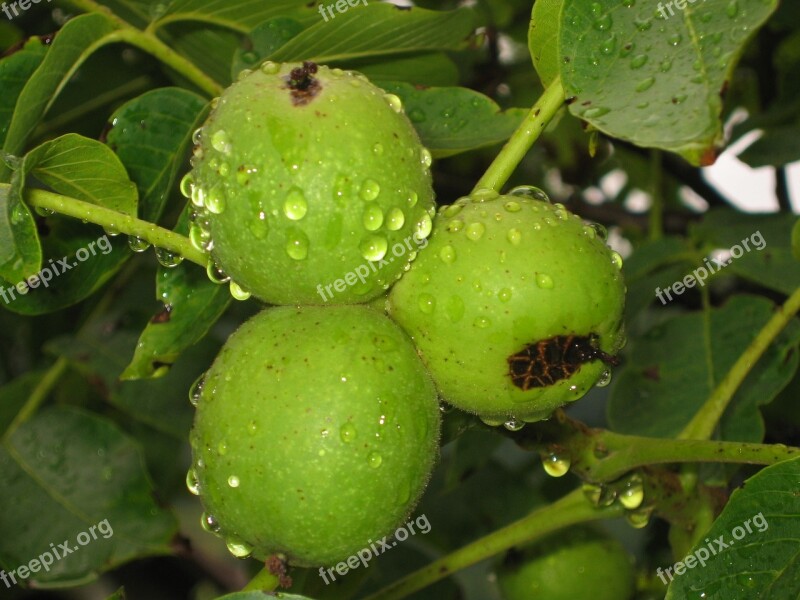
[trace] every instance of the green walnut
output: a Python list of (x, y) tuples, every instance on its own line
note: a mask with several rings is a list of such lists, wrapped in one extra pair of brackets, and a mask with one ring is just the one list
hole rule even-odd
[(207, 373), (191, 392), (197, 408), (192, 435), (193, 465), (186, 479), (190, 490), (199, 494), (206, 511), (203, 518), (205, 528), (223, 537), (236, 556), (282, 554), (296, 565), (331, 566), (393, 531), (409, 515), (425, 487), (437, 455), (440, 415), (434, 386), (406, 334), (387, 317), (366, 306), (333, 306), (329, 307), (275, 307), (262, 312), (241, 326), (229, 339)]
[(520, 552), (511, 552), (497, 572), (497, 580), (504, 600), (530, 600), (536, 598), (551, 600), (628, 600), (633, 596), (635, 584), (633, 566), (627, 552), (616, 539), (589, 527), (576, 527), (554, 534)]
[(238, 297), (251, 294), (271, 304), (363, 303), (382, 294), (400, 275), (417, 253), (418, 245), (429, 235), (434, 208), (430, 167), (432, 158), (404, 113), (400, 99), (372, 85), (363, 75), (306, 63), (278, 64), (266, 61), (258, 70), (247, 71), (216, 100), (205, 124), (196, 132), (193, 167), (182, 183), (182, 190), (195, 206), (191, 238), (197, 247), (210, 250), (217, 267), (234, 282), (232, 289)]
[(585, 394), (594, 385), (607, 383), (614, 354), (624, 343), (622, 324), (625, 288), (620, 271), (623, 260), (605, 244), (604, 230), (600, 226), (586, 224), (559, 204), (551, 205), (542, 191), (525, 185), (502, 197), (492, 192), (477, 193), (442, 209), (436, 218), (432, 237), (407, 274), (389, 291), (389, 313), (411, 335), (444, 399), (458, 408), (476, 413), (492, 424), (547, 419), (554, 409)]

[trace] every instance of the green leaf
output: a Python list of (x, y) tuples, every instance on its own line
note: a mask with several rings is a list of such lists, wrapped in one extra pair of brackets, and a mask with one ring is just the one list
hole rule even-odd
[[(800, 475), (800, 459), (792, 459), (763, 469), (733, 493), (727, 505), (704, 537), (710, 541), (697, 544), (687, 557), (694, 555), (693, 566), (674, 578), (668, 588), (666, 600), (681, 600), (689, 598), (746, 598), (750, 600), (780, 600), (796, 598), (800, 585), (800, 496), (797, 492)], [(704, 565), (697, 561), (702, 557)]]
[[(723, 307), (713, 309), (708, 313), (691, 313), (678, 316), (651, 328), (644, 335), (632, 339), (625, 351), (625, 364), (615, 374), (611, 385), (608, 418), (611, 427), (618, 432), (659, 437), (674, 437), (688, 423), (774, 312), (776, 306), (766, 298), (744, 295), (732, 297)], [(763, 439), (764, 427), (757, 407), (771, 401), (793, 377), (800, 360), (797, 349), (800, 338), (800, 325), (792, 322), (770, 347), (754, 367), (737, 392), (721, 421), (720, 439), (756, 443)]]
[(73, 585), (95, 580), (97, 574), (139, 557), (170, 553), (169, 541), (176, 531), (176, 519), (156, 504), (139, 449), (129, 437), (108, 421), (75, 409), (53, 408), (44, 410), (3, 440), (0, 446), (0, 482), (4, 492), (0, 497), (0, 529), (5, 533), (0, 540), (0, 562), (6, 571), (25, 565), (65, 541), (74, 552), (54, 561), (48, 572), (32, 573), (28, 583), (43, 587)]
[(777, 8), (778, 0), (708, 0), (686, 5), (686, 9), (662, 16), (656, 3), (638, 3), (604, 0), (588, 3), (583, 0), (565, 0), (561, 18), (559, 50), (562, 80), (568, 97), (575, 96), (569, 111), (607, 134), (642, 146), (660, 148), (678, 153), (694, 164), (712, 164), (722, 141), (721, 99), (747, 41)]
[(412, 56), (406, 56), (395, 59), (388, 59), (357, 61), (351, 61), (346, 66), (360, 72), (381, 87), (383, 82), (404, 82), (417, 85), (432, 86), (453, 86), (457, 84), (459, 79), (458, 67), (443, 51)]
[(0, 184), (0, 276), (10, 285), (15, 285), (39, 270), (42, 263), (42, 250), (36, 225), (32, 214), (28, 207), (23, 203), (19, 194), (12, 193), (12, 187), (4, 184)]
[(373, 56), (428, 51), (460, 49), (474, 29), (474, 15), (470, 10), (432, 11), (416, 8), (401, 10), (389, 4), (372, 3), (367, 6), (357, 6), (327, 22), (320, 21), (296, 36), (268, 58), (282, 62), (288, 61), (309, 60), (324, 64)]
[(239, 48), (234, 55), (231, 71), (231, 79), (235, 80), (237, 76), (243, 69), (252, 68), (264, 59), (272, 54), (303, 30), (303, 24), (298, 20), (286, 17), (275, 17), (260, 24), (250, 33), (246, 49)]
[(100, 142), (74, 134), (68, 134), (45, 143), (32, 150), (24, 157), (20, 171), (23, 176), (31, 174), (58, 193), (129, 215), (136, 215), (137, 211), (138, 196), (135, 184), (129, 178), (124, 166), (112, 150)]
[(140, 197), (139, 218), (157, 223), (163, 213), (170, 191), (183, 164), (183, 159), (190, 144), (192, 132), (199, 126), (206, 113), (207, 103), (203, 98), (191, 92), (177, 88), (162, 88), (145, 93), (120, 107), (112, 116), (110, 120), (113, 125), (107, 136), (107, 143), (126, 167), (131, 178), (136, 184)]
[(521, 109), (510, 109), (502, 112), (494, 101), (478, 92), (465, 88), (457, 87), (420, 89), (410, 84), (394, 82), (381, 84), (386, 91), (398, 95), (403, 101), (406, 113), (418, 131), (424, 145), (437, 157), (445, 157), (505, 141), (517, 128), (528, 111)]
[(773, 166), (778, 167), (787, 165), (800, 159), (800, 125), (790, 125), (778, 129), (768, 130), (757, 140), (739, 154), (738, 158), (753, 168), (765, 166)]
[(792, 249), (793, 255), (796, 260), (800, 261), (800, 219), (795, 224), (792, 231)]
[(251, 591), (247, 592), (237, 592), (216, 598), (219, 600), (268, 600), (271, 598), (276, 598), (280, 600), (315, 600), (306, 596), (304, 596), (280, 592), (274, 592)]
[(244, 33), (248, 33), (260, 24), (273, 17), (286, 16), (300, 20), (304, 25), (323, 20), (314, 3), (310, 3), (306, 0), (271, 0), (267, 2), (260, 0), (241, 0), (234, 2), (227, 0), (176, 0), (169, 4), (168, 10), (155, 16), (153, 28), (180, 21), (196, 21), (228, 28)]
[(124, 587), (118, 590), (113, 594), (106, 599), (107, 600), (126, 600), (126, 595)]
[(564, 4), (564, 0), (537, 0), (533, 6), (528, 36), (528, 45), (534, 66), (544, 86), (548, 86), (559, 75), (561, 59), (559, 55), (558, 42), (561, 23), (560, 14)]
[[(10, 154), (18, 155), (22, 153), (29, 138), (38, 124), (57, 99), (60, 91), (79, 67), (95, 50), (112, 41), (118, 25), (109, 17), (99, 13), (78, 16), (69, 20), (54, 39), (50, 48), (39, 67), (28, 80), (19, 96), (4, 144), (3, 149)], [(0, 167), (0, 177), (4, 173)]]
[[(163, 310), (152, 318), (140, 336), (133, 359), (121, 375), (121, 379), (135, 379), (157, 377), (164, 374), (184, 350), (203, 338), (225, 311), (232, 299), (228, 285), (213, 283), (205, 272), (193, 265), (181, 265), (170, 269), (160, 267), (156, 280), (156, 298), (165, 304)], [(184, 234), (188, 231), (189, 223), (186, 211), (184, 211), (175, 230)]]
[(38, 37), (31, 37), (21, 49), (0, 60), (0, 88), (3, 92), (0, 96), (0, 146), (4, 143), (18, 97), (22, 91), (27, 81), (42, 62), (49, 47), (42, 43)]
[(714, 209), (705, 215), (702, 222), (691, 227), (691, 235), (699, 243), (709, 246), (727, 250), (738, 247), (735, 252), (743, 251), (738, 258), (732, 257), (729, 264), (714, 275), (734, 274), (747, 280), (788, 295), (796, 289), (800, 283), (800, 264), (793, 258), (791, 243), (792, 229), (796, 216), (789, 214), (771, 214), (767, 215), (745, 214), (727, 209)]

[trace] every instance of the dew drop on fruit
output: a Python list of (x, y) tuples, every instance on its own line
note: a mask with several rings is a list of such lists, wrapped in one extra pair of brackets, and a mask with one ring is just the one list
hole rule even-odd
[(452, 233), (456, 233), (460, 231), (464, 226), (464, 222), (459, 219), (455, 219), (449, 222), (446, 227), (448, 231)]
[(205, 190), (201, 186), (193, 184), (191, 188), (191, 195), (190, 197), (192, 205), (198, 208), (204, 208), (205, 204)]
[(582, 487), (582, 491), (584, 495), (591, 504), (595, 506), (608, 506), (612, 504), (616, 498), (616, 492), (608, 486), (590, 483), (585, 483)]
[(618, 252), (614, 251), (611, 251), (611, 258), (612, 262), (617, 269), (622, 269), (623, 264), (623, 260), (621, 256)]
[(255, 219), (250, 222), (249, 229), (253, 236), (254, 237), (259, 240), (266, 238), (269, 230), (266, 220), (266, 214), (262, 211), (258, 213)]
[(232, 475), (228, 477), (227, 482), (230, 488), (238, 488), (240, 484), (240, 481), (238, 477), (234, 475)]
[(554, 285), (552, 277), (547, 274), (541, 273), (536, 273), (536, 283), (539, 288), (544, 289), (553, 289)]
[(392, 231), (396, 231), (402, 228), (405, 223), (405, 215), (400, 208), (395, 207), (389, 210), (387, 214), (386, 221), (386, 226), (388, 230)]
[(480, 329), (485, 329), (491, 326), (491, 321), (488, 317), (484, 316), (477, 316), (473, 322), (473, 326)]
[(128, 244), (130, 248), (133, 252), (140, 253), (146, 251), (150, 247), (150, 243), (144, 239), (136, 236), (130, 236), (128, 239)]
[(219, 455), (223, 456), (227, 454), (228, 448), (227, 443), (223, 441), (219, 443), (217, 450)]
[(230, 281), (230, 277), (212, 260), (207, 265), (206, 273), (209, 279), (213, 283), (221, 285)]
[(501, 417), (497, 417), (481, 416), (480, 419), (483, 423), (491, 427), (496, 427), (504, 424), (505, 419)]
[(507, 240), (513, 245), (519, 245), (521, 241), (522, 235), (519, 229), (513, 228), (507, 232)]
[(215, 517), (211, 514), (204, 512), (201, 517), (201, 527), (206, 531), (213, 534), (218, 535), (221, 531), (221, 527), (219, 523)]
[(183, 257), (178, 254), (162, 248), (155, 248), (156, 257), (160, 265), (166, 268), (173, 268), (178, 266), (183, 261)]
[(365, 237), (361, 242), (359, 246), (362, 255), (366, 260), (374, 262), (383, 259), (386, 254), (388, 247), (388, 242), (384, 236), (372, 234)]
[(519, 212), (522, 208), (519, 202), (515, 201), (509, 201), (504, 204), (504, 207), (507, 212), (514, 213)]
[(628, 478), (619, 494), (620, 503), (628, 510), (634, 510), (640, 507), (644, 499), (644, 489), (642, 479), (638, 473), (635, 473)]
[(566, 474), (569, 470), (571, 463), (569, 457), (557, 455), (556, 453), (542, 454), (542, 462), (545, 472), (552, 477), (560, 477)]
[(384, 218), (383, 213), (379, 206), (371, 203), (364, 211), (362, 215), (362, 225), (369, 231), (375, 231), (379, 229), (383, 223)]
[(418, 242), (425, 239), (430, 235), (433, 226), (431, 217), (426, 212), (417, 223), (415, 229), (414, 236)]
[(518, 420), (512, 417), (511, 419), (507, 420), (504, 424), (505, 429), (514, 432), (521, 430), (525, 425), (525, 421)]
[(217, 185), (210, 189), (205, 199), (205, 208), (210, 212), (214, 214), (220, 214), (225, 211), (226, 203), (225, 195), (221, 186)]
[(343, 442), (347, 443), (351, 442), (355, 439), (356, 435), (356, 428), (352, 423), (348, 422), (340, 427), (340, 437)]
[(305, 260), (308, 254), (309, 240), (305, 233), (299, 230), (293, 230), (288, 232), (287, 238), (286, 249), (287, 255), (294, 260)]
[(382, 456), (376, 452), (372, 452), (368, 457), (368, 462), (369, 466), (373, 468), (377, 468), (381, 466), (382, 462)]
[(380, 143), (376, 143), (373, 147), (373, 153), (377, 156), (382, 156), (384, 152), (384, 148), (382, 144)]
[(631, 511), (626, 513), (625, 518), (629, 525), (637, 529), (641, 529), (647, 526), (654, 510), (653, 506)]
[(286, 217), (291, 220), (298, 221), (304, 218), (307, 213), (308, 205), (305, 197), (301, 189), (295, 187), (288, 193), (283, 205), (283, 211)]
[(189, 396), (189, 400), (192, 405), (193, 406), (197, 407), (204, 388), (205, 382), (205, 378), (206, 374), (204, 372), (195, 380), (190, 389)]
[(432, 295), (425, 293), (419, 295), (418, 300), (418, 306), (420, 310), (424, 314), (431, 314), (435, 311), (436, 303), (436, 299)]
[(187, 173), (181, 180), (180, 185), (180, 191), (183, 196), (188, 199), (192, 197), (192, 190), (194, 186), (194, 179), (191, 173)]
[(229, 290), (232, 297), (236, 300), (241, 301), (245, 301), (251, 297), (251, 293), (244, 290), (235, 282), (231, 280), (229, 284)]
[(192, 135), (192, 140), (193, 144), (198, 145), (200, 145), (202, 140), (203, 129), (202, 127), (195, 129)]
[(508, 288), (502, 288), (498, 293), (498, 298), (501, 302), (505, 303), (509, 301), (512, 297), (512, 290)]
[(225, 154), (230, 154), (232, 148), (229, 137), (226, 131), (221, 129), (212, 134), (211, 141), (212, 147), (216, 150)]
[(190, 227), (189, 234), (190, 241), (193, 247), (201, 251), (206, 251), (211, 240), (211, 234), (206, 230), (193, 223)]
[(190, 468), (187, 473), (186, 478), (186, 484), (188, 491), (194, 495), (200, 495), (200, 484), (198, 476), (194, 468)]
[(429, 168), (431, 167), (433, 160), (431, 152), (426, 148), (423, 147), (421, 151), (420, 156), (421, 163), (424, 167)]
[(467, 225), (465, 232), (466, 237), (473, 241), (479, 241), (485, 232), (485, 227), (483, 223), (478, 222), (474, 222)]
[(384, 98), (389, 105), (395, 112), (400, 113), (403, 109), (403, 105), (401, 99), (397, 96), (393, 94), (385, 94)]
[(262, 73), (270, 75), (275, 74), (279, 71), (280, 65), (272, 61), (266, 61), (260, 65), (260, 69)]
[(446, 264), (452, 264), (456, 259), (456, 250), (451, 245), (447, 245), (440, 249), (439, 258)]
[(610, 370), (606, 368), (601, 374), (599, 378), (595, 384), (595, 386), (600, 388), (605, 387), (609, 385), (612, 379), (612, 374)]
[(359, 194), (362, 199), (366, 201), (373, 201), (379, 196), (381, 188), (379, 183), (372, 179), (367, 179), (362, 183)]
[(483, 188), (475, 191), (470, 194), (469, 200), (474, 203), (481, 203), (493, 200), (497, 198), (499, 194), (496, 190)]
[(418, 200), (418, 195), (415, 191), (411, 191), (408, 197), (408, 201), (409, 207), (413, 207), (417, 204)]
[(238, 558), (245, 558), (251, 554), (254, 548), (249, 544), (237, 538), (232, 538), (226, 539), (226, 544), (229, 551), (232, 555)]
[(509, 193), (509, 195), (524, 197), (550, 203), (550, 198), (546, 193), (538, 187), (526, 185), (514, 187)]

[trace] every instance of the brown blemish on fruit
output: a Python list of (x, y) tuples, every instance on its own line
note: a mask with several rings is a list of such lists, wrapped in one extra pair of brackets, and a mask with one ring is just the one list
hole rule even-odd
[(322, 87), (318, 79), (312, 76), (318, 72), (318, 67), (316, 63), (309, 61), (305, 61), (302, 67), (294, 68), (285, 79), (286, 83), (285, 89), (290, 89), (293, 106), (304, 106), (310, 103), (321, 91)]
[(606, 353), (597, 348), (598, 337), (595, 333), (587, 336), (556, 336), (529, 344), (519, 352), (508, 357), (509, 375), (515, 385), (524, 391), (536, 387), (547, 387), (570, 377), (578, 371), (582, 364), (598, 359), (609, 365), (615, 365), (619, 362), (617, 358)]

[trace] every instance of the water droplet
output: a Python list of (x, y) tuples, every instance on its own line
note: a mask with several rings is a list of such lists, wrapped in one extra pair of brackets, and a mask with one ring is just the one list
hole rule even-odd
[(356, 431), (355, 427), (352, 423), (348, 422), (341, 426), (340, 431), (340, 437), (343, 442), (347, 443), (351, 442), (355, 439), (356, 435)]
[(569, 470), (571, 463), (570, 457), (565, 456), (561, 456), (555, 453), (548, 454), (543, 454), (541, 457), (544, 470), (549, 475), (553, 477), (560, 477), (566, 474)]
[(198, 495), (199, 497), (201, 491), (199, 479), (197, 473), (194, 468), (190, 468), (187, 473), (186, 478), (186, 483), (187, 489), (194, 495)]
[(435, 311), (436, 301), (435, 297), (426, 293), (422, 293), (418, 298), (418, 306), (421, 312), (425, 314), (431, 314)]
[(226, 455), (228, 450), (228, 447), (226, 442), (223, 441), (218, 444), (218, 454), (222, 456)]
[(229, 284), (229, 290), (232, 297), (236, 300), (241, 301), (245, 301), (251, 297), (251, 293), (246, 291), (240, 286), (235, 282), (231, 280)]
[(502, 417), (481, 416), (480, 419), (483, 423), (491, 427), (496, 427), (504, 424), (506, 419)]
[(418, 108), (413, 108), (408, 114), (409, 119), (414, 123), (421, 123), (426, 120), (426, 116), (425, 112)]
[(413, 207), (417, 204), (418, 200), (418, 195), (416, 192), (412, 191), (410, 193), (409, 191), (408, 201), (409, 207)]
[(260, 69), (262, 73), (269, 75), (276, 74), (280, 69), (280, 65), (272, 61), (266, 61), (260, 65)]
[(729, 18), (734, 18), (738, 15), (739, 9), (738, 0), (730, 0), (726, 7), (726, 13)]
[(645, 31), (649, 30), (652, 26), (652, 21), (647, 18), (637, 18), (634, 22), (636, 26), (639, 31)]
[(376, 143), (373, 147), (373, 153), (377, 156), (382, 156), (384, 152), (384, 148), (382, 144), (378, 143)]
[(582, 490), (585, 496), (594, 506), (603, 507), (610, 506), (616, 499), (617, 493), (614, 489), (604, 485), (599, 485), (587, 483), (582, 486)]
[(648, 77), (638, 82), (635, 88), (636, 92), (640, 93), (645, 91), (649, 89), (653, 86), (656, 81), (654, 77)]
[(498, 298), (501, 302), (505, 303), (509, 301), (512, 297), (512, 290), (508, 288), (502, 288), (498, 293)]
[(166, 268), (173, 268), (178, 266), (183, 260), (183, 256), (165, 249), (156, 247), (155, 250), (156, 257), (160, 265)]
[(388, 241), (384, 236), (372, 234), (364, 237), (359, 246), (362, 256), (369, 261), (378, 261), (384, 258), (388, 248)]
[(403, 105), (401, 99), (397, 96), (393, 94), (385, 94), (384, 98), (389, 105), (395, 112), (400, 113), (403, 109)]
[(193, 406), (197, 407), (202, 394), (205, 383), (205, 373), (203, 373), (195, 380), (190, 389), (189, 396), (189, 400), (192, 405)]
[(637, 529), (641, 529), (647, 526), (649, 522), (655, 507), (653, 506), (631, 511), (626, 513), (625, 518), (628, 523), (633, 527)]
[(539, 288), (544, 289), (551, 289), (555, 286), (552, 278), (550, 275), (542, 273), (536, 273), (536, 283)]
[(624, 484), (622, 489), (619, 494), (619, 501), (627, 510), (633, 510), (640, 507), (644, 499), (644, 489), (641, 476), (637, 473), (633, 473)]
[(550, 203), (550, 199), (544, 191), (538, 187), (526, 185), (518, 186), (509, 191), (509, 195), (529, 198), (545, 202)]
[(623, 260), (621, 256), (618, 252), (614, 251), (611, 251), (611, 260), (614, 265), (617, 269), (622, 269), (623, 265)]
[(519, 245), (521, 242), (522, 234), (519, 229), (513, 228), (507, 232), (507, 240), (513, 245)]
[(211, 241), (211, 233), (195, 224), (191, 224), (189, 232), (189, 237), (190, 241), (195, 248), (201, 251), (206, 251), (208, 248)]
[(455, 219), (447, 224), (446, 228), (448, 232), (456, 233), (460, 231), (464, 226), (464, 222), (459, 219)]
[(213, 283), (221, 285), (230, 281), (230, 277), (212, 260), (207, 265), (206, 271), (209, 279)]
[(600, 48), (600, 53), (607, 55), (613, 54), (616, 50), (617, 42), (617, 38), (615, 34), (612, 34), (607, 40), (603, 42)]
[(294, 229), (287, 232), (287, 240), (285, 248), (288, 256), (294, 260), (305, 260), (308, 254), (309, 242), (308, 238), (304, 232), (298, 229)]
[(226, 542), (227, 548), (232, 555), (238, 558), (245, 558), (251, 554), (253, 550), (253, 546), (237, 538), (229, 538)]
[(146, 240), (142, 238), (134, 236), (130, 236), (128, 239), (128, 244), (130, 248), (133, 252), (140, 253), (146, 251), (150, 247), (150, 243)]
[(422, 148), (420, 155), (420, 160), (423, 166), (427, 168), (431, 167), (433, 160), (431, 152), (426, 148)]
[(504, 207), (507, 212), (514, 213), (519, 212), (522, 208), (519, 202), (515, 201), (509, 201), (504, 204)]
[(405, 222), (405, 216), (403, 212), (400, 208), (395, 207), (389, 210), (387, 214), (386, 221), (386, 226), (388, 230), (392, 231), (396, 231), (402, 228)]
[(181, 180), (180, 185), (180, 191), (183, 196), (188, 199), (192, 197), (192, 189), (194, 186), (194, 179), (191, 173), (187, 173)]
[(362, 183), (359, 194), (362, 199), (366, 201), (373, 201), (379, 196), (381, 188), (379, 183), (372, 179), (367, 179)]
[(612, 374), (610, 370), (606, 368), (601, 374), (599, 378), (595, 384), (595, 386), (600, 388), (605, 387), (609, 385), (612, 379)]
[(205, 199), (205, 206), (209, 212), (216, 214), (220, 214), (224, 212), (226, 204), (224, 192), (221, 186), (216, 185), (210, 189)]
[(675, 32), (668, 37), (667, 40), (670, 45), (675, 46), (679, 45), (682, 40), (682, 36), (679, 32)]
[(648, 60), (648, 56), (645, 54), (639, 54), (632, 58), (630, 64), (630, 69), (638, 69), (642, 67), (646, 64)]
[(474, 222), (467, 225), (465, 232), (466, 237), (473, 241), (479, 241), (485, 232), (485, 224), (478, 222)]
[(201, 519), (201, 525), (204, 530), (210, 533), (217, 535), (221, 532), (221, 527), (217, 519), (211, 514), (203, 512)]
[[(254, 71), (250, 69), (245, 68), (238, 73), (236, 77), (236, 81), (241, 81), (244, 79)], [(244, 61), (244, 57), (249, 53), (244, 53), (242, 57)]]
[(607, 114), (610, 112), (610, 109), (603, 107), (591, 107), (584, 111), (581, 116), (590, 119), (594, 118), (598, 118)]
[(221, 128), (212, 135), (211, 140), (212, 147), (216, 150), (225, 154), (230, 154), (232, 147), (227, 132)]
[(456, 259), (456, 250), (450, 245), (446, 245), (440, 250), (439, 255), (440, 259), (447, 264), (452, 264)]
[(375, 231), (379, 229), (383, 223), (384, 218), (383, 213), (379, 206), (371, 203), (364, 211), (362, 217), (362, 222), (365, 228), (369, 231)]
[(508, 430), (514, 432), (521, 430), (525, 425), (525, 421), (518, 420), (512, 417), (512, 418), (508, 420), (504, 423), (504, 427)]
[(414, 236), (418, 242), (423, 240), (427, 238), (430, 234), (433, 226), (431, 218), (426, 212), (417, 223), (415, 229)]
[(493, 200), (499, 197), (499, 193), (495, 189), (481, 188), (471, 193), (468, 200), (474, 203), (479, 203), (488, 202)]
[(482, 316), (477, 316), (473, 322), (473, 326), (480, 329), (485, 329), (491, 326), (491, 321), (488, 317)]
[(228, 485), (232, 488), (238, 488), (240, 484), (240, 481), (238, 477), (234, 475), (232, 475), (228, 477), (227, 481)]
[(382, 463), (382, 456), (376, 452), (371, 452), (368, 457), (368, 463), (370, 467), (375, 468), (379, 468)]

